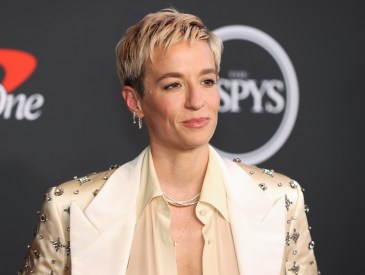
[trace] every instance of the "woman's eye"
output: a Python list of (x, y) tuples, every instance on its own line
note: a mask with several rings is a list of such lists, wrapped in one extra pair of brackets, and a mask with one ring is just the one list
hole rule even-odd
[(181, 87), (182, 86), (178, 83), (174, 83), (167, 85), (163, 88), (166, 90), (176, 89)]
[(207, 79), (202, 82), (204, 86), (212, 86), (217, 83), (216, 82), (216, 81), (212, 79)]

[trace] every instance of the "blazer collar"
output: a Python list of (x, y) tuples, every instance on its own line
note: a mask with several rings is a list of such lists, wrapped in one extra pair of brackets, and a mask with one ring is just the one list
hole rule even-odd
[(245, 172), (244, 170), (231, 160), (219, 156), (217, 152), (213, 150), (212, 154), (215, 154), (220, 161), (220, 165), (227, 193), (227, 198), (231, 205), (240, 209), (241, 212), (245, 214), (248, 218), (253, 219), (259, 222), (262, 221), (267, 214), (271, 209), (273, 205), (268, 196), (252, 179), (250, 175)]
[(83, 212), (74, 201), (71, 203), (70, 212), (70, 233), (72, 269), (72, 274), (116, 274), (120, 275), (125, 274), (127, 268), (129, 256), (132, 244), (136, 219), (136, 202), (139, 189), (141, 169), (146, 150), (144, 150), (136, 159), (121, 166), (112, 174), (98, 194), (91, 202)]
[(267, 275), (280, 274), (284, 250), (285, 230), (285, 214), (284, 199), (280, 198), (276, 202), (272, 202), (266, 192), (259, 188), (258, 183), (254, 182), (250, 176), (244, 170), (231, 160), (220, 157), (216, 151), (212, 149), (220, 161), (222, 172), (227, 193), (228, 209), (230, 214), (231, 228), (235, 245), (236, 253), (240, 274), (251, 275)]
[[(123, 165), (114, 172), (94, 199), (83, 212), (76, 203), (72, 202), (70, 212), (70, 231), (72, 266), (72, 274), (114, 274), (123, 275), (126, 271), (133, 238), (137, 212), (136, 203), (139, 190), (141, 169), (147, 148), (134, 160)], [(258, 186), (245, 171), (232, 161), (220, 157), (214, 149), (210, 148), (211, 152), (218, 160), (227, 194), (227, 202), (232, 231), (240, 273), (247, 275), (265, 275), (280, 274), (281, 263), (284, 250), (285, 232), (285, 210), (283, 197), (279, 199), (274, 203), (270, 200), (265, 191), (261, 190)]]

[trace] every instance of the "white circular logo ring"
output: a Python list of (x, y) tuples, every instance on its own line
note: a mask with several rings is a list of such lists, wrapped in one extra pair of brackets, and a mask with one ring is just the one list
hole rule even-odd
[(299, 106), (299, 90), (297, 77), (293, 66), (288, 56), (282, 47), (270, 36), (262, 31), (252, 27), (237, 25), (228, 26), (219, 28), (213, 31), (222, 41), (235, 40), (246, 40), (254, 43), (266, 50), (274, 59), (277, 63), (280, 69), (284, 79), (286, 90), (286, 103), (283, 118), (277, 130), (271, 138), (262, 146), (252, 151), (245, 153), (240, 153), (236, 154), (223, 151), (216, 148), (217, 151), (224, 156), (231, 158), (239, 157), (243, 161), (250, 164), (258, 164), (268, 159), (272, 156), (283, 146), (290, 134), (295, 124)]

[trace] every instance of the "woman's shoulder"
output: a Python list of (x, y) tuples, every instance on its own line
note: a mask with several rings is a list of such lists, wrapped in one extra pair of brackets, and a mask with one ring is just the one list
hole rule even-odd
[(42, 208), (38, 212), (38, 220), (32, 244), (28, 246), (28, 248), (23, 269), (19, 274), (27, 274), (31, 273), (38, 274), (71, 274), (71, 264), (69, 255), (71, 250), (70, 245), (70, 210), (71, 202), (76, 202), (79, 208), (84, 210), (89, 204), (98, 194), (99, 190), (101, 190), (108, 179), (116, 170), (120, 166), (114, 165), (107, 170), (98, 173), (94, 172), (81, 177), (75, 177), (68, 181), (53, 187), (49, 188), (45, 195), (45, 199)]
[(120, 165), (112, 165), (106, 170), (99, 172), (95, 172), (89, 173), (84, 176), (79, 177), (75, 177), (72, 179), (50, 188), (47, 192), (45, 196), (47, 201), (48, 200), (52, 199), (57, 201), (57, 204), (62, 206), (69, 205), (71, 201), (76, 202), (81, 209), (85, 209), (86, 207), (97, 195), (107, 181)]
[(287, 176), (272, 169), (263, 168), (256, 166), (250, 165), (240, 162), (234, 160), (250, 177), (257, 186), (274, 197), (279, 197), (285, 195), (296, 198), (303, 190), (297, 181)]

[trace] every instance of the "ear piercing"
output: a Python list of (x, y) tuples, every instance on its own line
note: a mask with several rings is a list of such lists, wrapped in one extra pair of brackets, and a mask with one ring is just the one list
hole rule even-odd
[[(141, 129), (142, 129), (142, 118), (138, 117), (138, 128)], [(137, 116), (135, 112), (133, 112), (133, 124), (136, 124), (136, 116)]]

